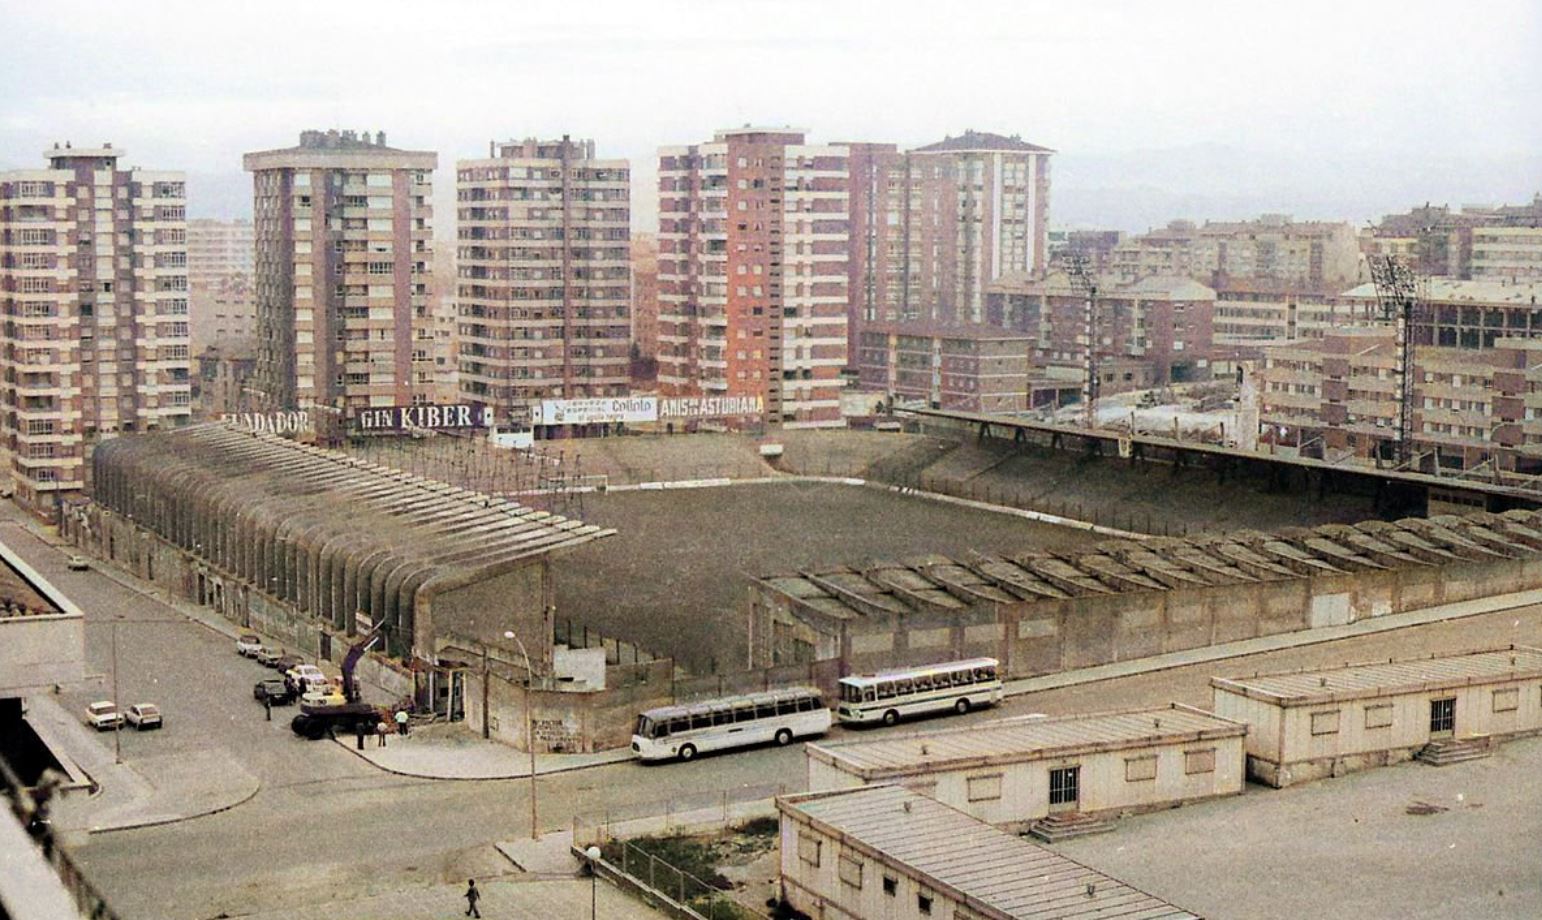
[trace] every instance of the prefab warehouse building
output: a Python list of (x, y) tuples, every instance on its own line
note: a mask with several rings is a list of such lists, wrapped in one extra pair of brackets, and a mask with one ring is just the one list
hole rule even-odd
[(1250, 724), (1246, 745), (1248, 775), (1275, 787), (1406, 760), (1432, 741), (1447, 739), (1497, 739), (1542, 732), (1542, 650), (1520, 646), (1445, 656), (1212, 680), (1215, 714)]
[(804, 915), (831, 920), (882, 918), (886, 920), (1000, 920), (1121, 918), (1125, 920), (1178, 920), (1196, 915), (922, 795), (897, 786), (883, 785), (858, 789), (787, 796), (777, 799), (780, 822), (780, 881), (783, 899)]
[(985, 822), (1000, 825), (1022, 825), (1058, 811), (1093, 813), (1143, 810), (1242, 792), (1244, 774), (1244, 739), (1248, 726), (1175, 703), (1169, 707), (1049, 718), (1015, 718), (928, 733), (842, 743), (816, 742), (806, 746), (809, 790), (820, 791), (891, 782), (923, 793)]

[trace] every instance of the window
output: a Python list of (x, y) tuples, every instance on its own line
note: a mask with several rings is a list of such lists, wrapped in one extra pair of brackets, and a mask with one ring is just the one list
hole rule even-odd
[(1430, 700), (1430, 732), (1435, 733), (1448, 733), (1454, 731), (1454, 720), (1455, 698), (1450, 698)]
[(1049, 796), (1049, 804), (1053, 806), (1058, 805), (1073, 805), (1079, 800), (1079, 768), (1075, 767), (1050, 769)]
[(1213, 773), (1215, 769), (1215, 748), (1189, 750), (1184, 752), (1185, 766), (1186, 775)]
[(1367, 729), (1373, 729), (1391, 727), (1393, 719), (1393, 704), (1376, 704), (1366, 706), (1364, 726)]
[(1339, 710), (1321, 712), (1312, 713), (1310, 717), (1310, 729), (1312, 736), (1339, 733)]
[(1126, 782), (1152, 781), (1156, 778), (1157, 770), (1157, 755), (1146, 755), (1125, 759), (1125, 776)]
[(849, 856), (841, 855), (838, 859), (838, 878), (844, 883), (856, 889), (861, 889), (863, 882), (863, 866), (862, 862)]
[(918, 893), (917, 898), (917, 906), (918, 912), (922, 915), (932, 915), (933, 897), (929, 894)]
[(999, 800), (1002, 796), (1002, 786), (1003, 774), (998, 773), (987, 775), (968, 777), (966, 781), (968, 802), (982, 801)]
[(1492, 711), (1496, 713), (1514, 711), (1518, 709), (1519, 701), (1519, 689), (1515, 688), (1495, 689), (1492, 694)]
[(800, 860), (812, 866), (818, 867), (820, 865), (821, 841), (811, 834), (800, 832), (798, 842), (798, 855)]
[(886, 875), (883, 876), (882, 885), (884, 894), (892, 897), (897, 895), (897, 879)]

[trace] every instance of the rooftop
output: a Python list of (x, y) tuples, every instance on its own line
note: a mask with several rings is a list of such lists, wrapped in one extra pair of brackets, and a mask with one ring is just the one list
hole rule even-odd
[(402, 165), (411, 168), (433, 169), (437, 163), (437, 154), (431, 151), (414, 151), (387, 146), (385, 131), (374, 132), (331, 129), (302, 131), (296, 146), (246, 153), (242, 159), (246, 170), (289, 167), (296, 168), (318, 168), (339, 160), (346, 161), (351, 159), (363, 162), (389, 159), (403, 161)]
[(941, 141), (914, 149), (912, 153), (938, 153), (976, 151), (1005, 151), (1054, 153), (1052, 149), (1023, 141), (1019, 135), (1006, 136), (993, 133), (968, 130), (958, 137), (948, 136)]
[(936, 555), (863, 567), (837, 566), (766, 576), (756, 579), (756, 588), (783, 596), (793, 610), (823, 618), (842, 619), (922, 613), (962, 615), (984, 605), (1281, 580), (1307, 576), (1542, 555), (1542, 513), (1516, 510), (1506, 512), (1328, 525), (1271, 532), (1239, 531), (1225, 534), (1107, 541), (1082, 552), (1031, 551), (1013, 555), (975, 555), (965, 560)]
[(1231, 678), (1213, 678), (1211, 683), (1213, 687), (1284, 705), (1304, 705), (1371, 696), (1387, 696), (1476, 684), (1496, 683), (1542, 677), (1542, 650), (1523, 646), (1501, 648), (1446, 656), (1347, 665), (1337, 668), (1305, 670)]
[(1124, 918), (1128, 920), (1160, 920), (1164, 918), (1192, 918), (1197, 916), (1051, 851), (989, 825), (927, 797), (896, 786), (884, 785), (778, 798), (778, 809), (877, 858), (906, 870), (993, 920)]
[(1096, 713), (1054, 718), (1031, 717), (1006, 719), (960, 728), (860, 741), (811, 743), (805, 747), (809, 757), (870, 780), (944, 769), (960, 769), (1065, 756), (1086, 751), (1107, 750), (1246, 734), (1247, 726), (1186, 706), (1174, 704), (1165, 708)]
[[(1464, 280), (1437, 277), (1429, 278), (1421, 296), (1426, 302), (1465, 302), (1500, 305), (1507, 304), (1535, 305), (1538, 297), (1542, 297), (1542, 281), (1472, 280)], [(1345, 291), (1342, 296), (1348, 298), (1373, 300), (1377, 297), (1374, 284), (1367, 282)]]

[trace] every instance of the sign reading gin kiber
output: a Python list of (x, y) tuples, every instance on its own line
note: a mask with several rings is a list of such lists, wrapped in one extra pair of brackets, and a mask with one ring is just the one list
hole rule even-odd
[(479, 404), (453, 404), (448, 405), (419, 405), (366, 408), (356, 410), (354, 419), (357, 430), (362, 433), (388, 433), (415, 430), (458, 430), (492, 427), (492, 409)]

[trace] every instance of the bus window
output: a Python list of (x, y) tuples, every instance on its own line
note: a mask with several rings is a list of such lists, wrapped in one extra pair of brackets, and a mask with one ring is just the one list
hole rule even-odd
[(841, 700), (845, 702), (857, 702), (861, 697), (863, 689), (857, 686), (845, 683), (840, 683)]
[(690, 727), (689, 719), (685, 717), (675, 717), (669, 721), (667, 734), (671, 735), (688, 731)]
[(974, 669), (974, 677), (976, 681), (982, 681), (989, 680), (989, 669), (984, 667), (979, 667)]
[(733, 712), (729, 709), (722, 709), (713, 712), (713, 724), (716, 726), (727, 725), (733, 723)]
[(652, 720), (643, 715), (639, 715), (634, 730), (634, 734), (643, 737), (650, 737), (653, 726)]
[(867, 702), (875, 702), (877, 695), (874, 687), (868, 687), (863, 689), (862, 694), (862, 701)]
[(813, 697), (803, 697), (798, 702), (798, 711), (803, 712), (813, 712), (822, 707), (821, 701), (817, 698)]
[(891, 681), (883, 681), (878, 686), (878, 699), (887, 699), (895, 696), (895, 684)]
[(933, 680), (931, 675), (922, 675), (915, 678), (913, 682), (914, 690), (919, 693), (929, 691), (933, 688)]
[(774, 702), (763, 702), (756, 705), (756, 717), (760, 719), (767, 719), (775, 717), (776, 713), (776, 708)]
[(909, 678), (903, 678), (895, 681), (895, 693), (898, 695), (907, 695), (913, 693), (913, 681)]
[(988, 681), (994, 681), (997, 677), (997, 668), (994, 666), (989, 666), (984, 669), (986, 675), (985, 679)]
[(711, 713), (696, 713), (691, 716), (690, 721), (691, 727), (695, 729), (710, 728), (712, 724)]
[(961, 686), (966, 685), (970, 682), (971, 676), (971, 672), (964, 670), (954, 671), (949, 674), (949, 681), (954, 686)]
[(666, 737), (669, 732), (669, 722), (662, 720), (656, 722), (652, 722), (650, 726), (650, 732), (644, 737), (650, 737), (656, 739)]
[(794, 714), (797, 710), (797, 699), (782, 699), (777, 702), (777, 711), (778, 715)]
[(755, 709), (753, 705), (741, 704), (734, 709), (734, 721), (741, 722), (753, 721), (755, 718)]

